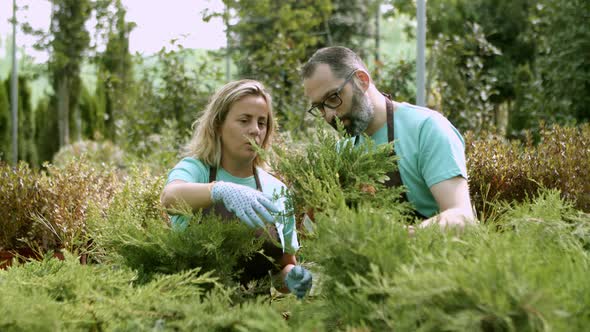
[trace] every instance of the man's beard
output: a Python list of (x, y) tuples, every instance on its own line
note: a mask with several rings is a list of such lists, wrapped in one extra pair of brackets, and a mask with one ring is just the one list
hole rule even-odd
[[(367, 128), (374, 115), (374, 111), (373, 106), (370, 101), (361, 90), (354, 86), (350, 110), (348, 113), (339, 118), (343, 123), (343, 127), (347, 134), (351, 136), (357, 136), (363, 133)], [(334, 116), (330, 124), (333, 128), (337, 129), (336, 116)], [(345, 120), (348, 120), (348, 124), (344, 125)]]

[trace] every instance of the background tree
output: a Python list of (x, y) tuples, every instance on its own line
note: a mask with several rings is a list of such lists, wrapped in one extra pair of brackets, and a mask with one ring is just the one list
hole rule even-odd
[(39, 161), (51, 161), (54, 155), (59, 149), (59, 135), (55, 135), (58, 131), (57, 104), (57, 99), (55, 95), (48, 96), (44, 96), (37, 104), (35, 111), (35, 123), (36, 129), (34, 139), (38, 152)]
[(10, 160), (11, 150), (11, 123), (10, 104), (7, 91), (5, 88), (5, 84), (0, 84), (0, 160), (6, 161)]
[(265, 0), (259, 1), (244, 1), (224, 0), (225, 4), (235, 16), (236, 23), (230, 26), (230, 42), (232, 56), (239, 70), (238, 77), (256, 79), (262, 81), (272, 91), (273, 101), (277, 114), (287, 123), (297, 123), (296, 119), (300, 118), (305, 104), (299, 86), (298, 69), (309, 53), (319, 46), (325, 45), (326, 31), (324, 23), (330, 16), (332, 8), (330, 0), (280, 1)]
[[(31, 90), (29, 84), (29, 78), (24, 75), (19, 75), (18, 80), (18, 154), (19, 160), (23, 160), (33, 165), (37, 165), (38, 163), (37, 149), (33, 138), (36, 130), (35, 126), (33, 110), (31, 104)], [(10, 84), (11, 76), (9, 76), (2, 88), (5, 92), (10, 90)], [(5, 151), (7, 156), (12, 155), (12, 143), (9, 139), (9, 149)], [(12, 125), (9, 121), (8, 129), (8, 133), (12, 132)]]
[[(107, 32), (107, 41), (105, 51), (97, 55), (98, 71), (98, 81), (96, 94), (101, 96), (103, 103), (98, 104), (104, 108), (98, 112), (103, 114), (106, 128), (106, 137), (116, 142), (117, 133), (116, 122), (128, 108), (131, 94), (129, 90), (132, 88), (133, 72), (133, 61), (129, 49), (129, 36), (136, 23), (126, 21), (126, 10), (123, 6), (120, 0), (113, 1), (103, 1), (102, 6), (97, 4), (97, 10), (99, 18), (105, 17), (107, 21), (107, 25), (105, 28)], [(95, 128), (95, 130), (100, 131), (100, 127)]]
[(540, 40), (535, 64), (535, 82), (529, 85), (538, 91), (527, 91), (537, 98), (527, 100), (539, 102), (528, 103), (524, 105), (526, 111), (533, 109), (539, 110), (537, 119), (549, 120), (554, 119), (559, 122), (566, 123), (575, 121), (586, 122), (590, 120), (590, 22), (589, 18), (590, 8), (590, 2), (581, 0), (568, 1), (544, 0), (536, 4), (534, 14), (530, 17), (536, 23), (533, 38)]
[(89, 0), (53, 0), (51, 25), (50, 32), (52, 38), (50, 42), (51, 52), (49, 64), (49, 70), (57, 97), (58, 123), (60, 143), (60, 147), (69, 144), (71, 124), (69, 120), (71, 110), (77, 113), (79, 96), (81, 87), (80, 68), (85, 52), (89, 45), (90, 37), (85, 25), (91, 13), (92, 8)]
[[(225, 21), (237, 21), (229, 26), (231, 52), (239, 70), (239, 77), (258, 79), (266, 84), (272, 91), (275, 108), (279, 117), (286, 126), (286, 130), (296, 129), (301, 122), (307, 102), (303, 97), (298, 70), (304, 61), (317, 49), (329, 45), (346, 45), (359, 52), (362, 56), (367, 55), (366, 47), (373, 39), (372, 19), (381, 1), (367, 0), (331, 0), (279, 1), (264, 0), (255, 2), (227, 0), (223, 1), (232, 17)], [(213, 15), (224, 15), (222, 12)]]

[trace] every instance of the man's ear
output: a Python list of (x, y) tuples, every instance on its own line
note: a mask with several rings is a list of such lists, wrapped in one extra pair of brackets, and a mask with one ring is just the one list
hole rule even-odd
[(362, 90), (364, 92), (369, 88), (371, 79), (369, 75), (365, 70), (360, 69), (358, 70), (357, 70), (355, 74), (357, 81), (358, 85)]

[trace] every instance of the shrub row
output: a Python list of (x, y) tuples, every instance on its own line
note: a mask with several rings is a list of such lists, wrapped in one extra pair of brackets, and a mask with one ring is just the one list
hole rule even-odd
[(34, 171), (24, 162), (15, 167), (4, 164), (0, 164), (0, 214), (2, 218), (0, 222), (0, 250), (4, 250), (31, 247), (42, 250), (66, 248), (71, 250), (78, 246), (85, 232), (85, 214), (90, 204), (95, 204), (99, 207), (106, 208), (117, 187), (118, 182), (114, 172), (107, 168), (97, 169), (92, 167), (83, 160), (72, 160), (62, 168), (46, 164), (46, 171), (42, 172)]
[(506, 201), (522, 201), (526, 198), (534, 196), (540, 187), (559, 189), (563, 197), (573, 202), (578, 209), (590, 212), (590, 176), (587, 172), (590, 168), (590, 124), (584, 124), (577, 127), (547, 126), (541, 127), (539, 141), (535, 143), (531, 134), (527, 133), (525, 142), (515, 141), (507, 141), (497, 135), (486, 133), (477, 137), (472, 133), (467, 133), (465, 137), (467, 148), (467, 162), (471, 194), (477, 209), (482, 215), (482, 220), (494, 215), (494, 202), (499, 200)]
[(504, 206), (496, 223), (470, 226), (460, 234), (452, 232), (440, 232), (438, 228), (418, 229), (414, 237), (409, 237), (402, 225), (376, 211), (361, 209), (357, 211), (346, 209), (318, 215), (316, 235), (307, 239), (307, 256), (321, 267), (322, 299), (298, 308), (291, 320), (294, 325), (297, 320), (318, 319), (317, 330), (420, 331), (542, 331), (583, 330), (590, 322), (590, 292), (589, 272), (590, 215), (579, 212), (561, 198), (557, 190), (543, 190), (532, 200), (526, 200), (522, 203)]

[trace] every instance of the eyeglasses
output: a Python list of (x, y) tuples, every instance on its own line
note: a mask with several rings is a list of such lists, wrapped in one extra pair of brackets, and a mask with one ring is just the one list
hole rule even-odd
[(312, 104), (311, 108), (306, 111), (316, 117), (322, 116), (325, 112), (325, 107), (330, 109), (334, 109), (338, 107), (342, 104), (342, 100), (339, 94), (346, 85), (354, 75), (356, 72), (355, 68), (347, 77), (340, 87), (334, 92), (328, 96), (322, 101), (320, 103)]

